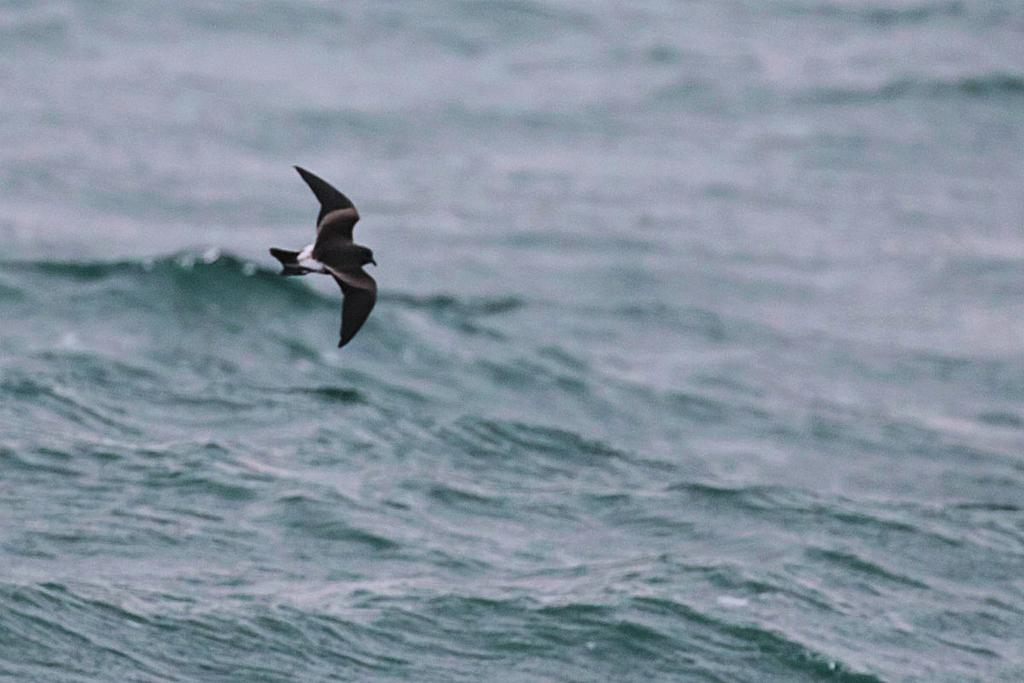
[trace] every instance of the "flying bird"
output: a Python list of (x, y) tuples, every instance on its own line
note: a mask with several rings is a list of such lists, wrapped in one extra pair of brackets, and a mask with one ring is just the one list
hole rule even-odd
[(345, 346), (355, 335), (367, 319), (376, 302), (377, 286), (375, 280), (363, 270), (363, 266), (370, 263), (376, 266), (372, 250), (353, 241), (353, 229), (359, 218), (358, 210), (347, 197), (321, 178), (300, 167), (294, 167), (319, 200), (321, 207), (317, 220), (317, 235), (315, 241), (298, 251), (270, 248), (270, 253), (282, 263), (282, 276), (300, 276), (309, 273), (330, 274), (341, 288), (343, 299), (339, 348)]

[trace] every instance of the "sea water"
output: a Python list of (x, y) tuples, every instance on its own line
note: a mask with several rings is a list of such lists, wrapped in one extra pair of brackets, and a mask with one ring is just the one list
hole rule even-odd
[[(1016, 0), (441, 0), (434, 2), (3, 1), (0, 10), (0, 680), (52, 683), (200, 681), (1024, 681), (1024, 6)], [(365, 328), (339, 352), (340, 293), (329, 277), (281, 278), (267, 247), (299, 248), (313, 239), (317, 203), (290, 165), (306, 166), (352, 197), (362, 215), (355, 238), (375, 251), (380, 298)]]

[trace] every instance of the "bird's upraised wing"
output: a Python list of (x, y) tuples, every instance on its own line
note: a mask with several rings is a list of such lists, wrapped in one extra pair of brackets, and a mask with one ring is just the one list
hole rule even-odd
[(296, 170), (314, 193), (321, 205), (320, 211), (317, 218), (317, 229), (318, 235), (326, 231), (337, 237), (351, 241), (353, 228), (359, 219), (359, 214), (353, 203), (342, 193), (321, 178), (298, 166), (294, 166)]
[(352, 270), (338, 271), (333, 270), (330, 272), (341, 288), (343, 295), (342, 315), (339, 348), (345, 346), (355, 335), (367, 319), (375, 304), (377, 293), (377, 286), (375, 280), (360, 267)]

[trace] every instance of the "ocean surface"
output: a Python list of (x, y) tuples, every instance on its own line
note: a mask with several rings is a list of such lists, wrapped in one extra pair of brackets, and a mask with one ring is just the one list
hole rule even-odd
[[(419, 681), (983, 682), (1024, 680), (1024, 5), (1018, 0), (445, 0), (436, 2), (0, 0), (0, 680), (26, 683)], [(329, 277), (280, 278), (267, 246), (298, 248), (312, 240), (317, 203), (290, 165), (316, 171), (352, 197), (363, 215), (355, 237), (375, 250), (381, 298), (364, 329), (339, 352), (339, 292)]]

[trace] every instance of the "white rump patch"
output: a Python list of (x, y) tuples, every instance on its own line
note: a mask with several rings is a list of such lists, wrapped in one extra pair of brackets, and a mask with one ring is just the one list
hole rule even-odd
[(312, 258), (313, 244), (309, 244), (301, 250), (297, 257), (298, 264), (302, 267), (315, 272), (328, 273), (327, 269), (324, 264)]

